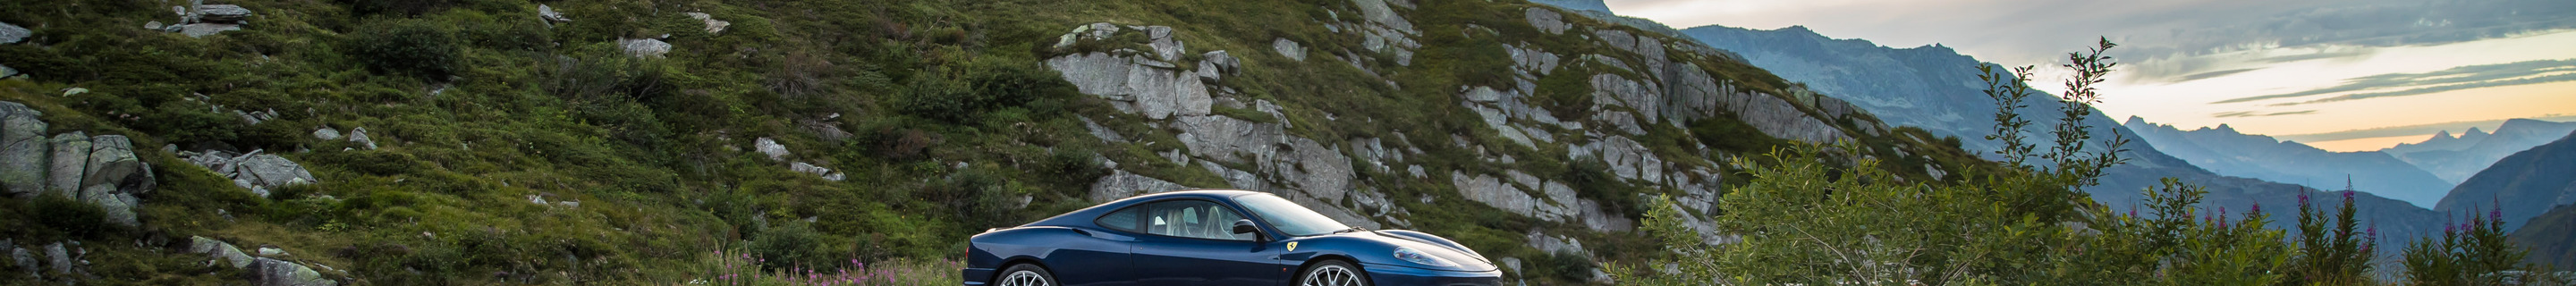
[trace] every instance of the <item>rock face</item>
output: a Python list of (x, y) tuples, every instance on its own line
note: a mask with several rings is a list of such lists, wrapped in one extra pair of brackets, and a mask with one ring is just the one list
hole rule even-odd
[(1091, 202), (1106, 202), (1138, 195), (1189, 189), (1179, 184), (1127, 172), (1123, 170), (1113, 170), (1111, 175), (1103, 177), (1091, 185), (1089, 191)]
[(1123, 111), (1138, 112), (1152, 119), (1164, 119), (1175, 115), (1196, 116), (1210, 114), (1212, 101), (1206, 85), (1194, 74), (1171, 69), (1171, 64), (1136, 56), (1121, 56), (1098, 52), (1064, 56), (1047, 60), (1047, 65), (1059, 71), (1082, 92), (1113, 100), (1113, 105)]
[[(1550, 222), (1565, 222), (1579, 214), (1572, 205), (1580, 204), (1571, 187), (1558, 182), (1540, 182), (1532, 176), (1512, 171), (1513, 182), (1522, 186), (1507, 185), (1502, 179), (1487, 175), (1478, 175), (1470, 176), (1460, 172), (1453, 171), (1451, 175), (1452, 182), (1461, 195), (1472, 201), (1481, 203), (1519, 215), (1538, 218)], [(1529, 187), (1542, 191), (1546, 196), (1543, 202), (1540, 197), (1534, 197), (1523, 191), (1520, 187)]]
[(151, 168), (134, 153), (132, 144), (126, 137), (119, 135), (86, 136), (84, 132), (74, 132), (57, 135), (49, 139), (41, 135), (46, 132), (46, 124), (36, 119), (41, 114), (21, 104), (10, 102), (0, 102), (0, 141), (5, 141), (5, 145), (0, 145), (0, 180), (14, 197), (25, 198), (48, 193), (58, 194), (100, 207), (106, 214), (105, 222), (130, 227), (139, 226), (139, 217), (133, 209), (141, 204), (140, 196), (151, 191), (157, 182)]

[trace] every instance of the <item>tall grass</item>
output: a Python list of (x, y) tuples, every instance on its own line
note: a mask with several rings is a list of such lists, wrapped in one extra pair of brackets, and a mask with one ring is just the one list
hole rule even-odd
[(712, 251), (699, 259), (696, 266), (699, 277), (683, 283), (687, 285), (861, 285), (959, 285), (963, 283), (957, 273), (963, 266), (961, 262), (948, 259), (896, 259), (869, 263), (850, 258), (845, 265), (792, 266), (785, 269), (763, 269), (760, 265), (766, 260), (747, 251), (739, 250), (730, 251)]

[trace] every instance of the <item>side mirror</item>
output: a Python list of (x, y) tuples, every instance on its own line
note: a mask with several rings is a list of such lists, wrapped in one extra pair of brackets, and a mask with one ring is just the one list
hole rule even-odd
[(1238, 219), (1232, 225), (1232, 234), (1251, 234), (1258, 233), (1259, 231), (1254, 222), (1247, 219)]

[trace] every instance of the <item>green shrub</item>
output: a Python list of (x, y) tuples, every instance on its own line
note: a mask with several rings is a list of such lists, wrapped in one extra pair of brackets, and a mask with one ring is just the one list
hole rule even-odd
[(352, 48), (349, 53), (375, 71), (410, 75), (432, 80), (442, 80), (461, 71), (462, 53), (458, 38), (444, 25), (424, 20), (387, 20), (361, 26), (345, 45)]
[(340, 2), (350, 6), (350, 10), (362, 14), (387, 14), (406, 17), (420, 15), (445, 9), (456, 5), (456, 0), (341, 0)]
[(120, 230), (117, 225), (106, 223), (106, 212), (98, 206), (80, 201), (61, 192), (48, 191), (38, 196), (28, 204), (32, 217), (39, 218), (44, 227), (75, 237), (84, 238), (97, 238)]
[(749, 249), (755, 256), (764, 259), (758, 262), (768, 269), (788, 269), (801, 266), (831, 265), (833, 260), (841, 258), (830, 254), (838, 252), (828, 250), (824, 235), (813, 230), (809, 224), (799, 220), (791, 220), (762, 232), (750, 241)]

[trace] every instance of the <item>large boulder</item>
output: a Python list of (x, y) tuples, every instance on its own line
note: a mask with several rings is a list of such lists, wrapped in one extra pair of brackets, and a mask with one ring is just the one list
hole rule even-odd
[(239, 161), (235, 169), (238, 174), (233, 178), (240, 179), (250, 179), (252, 183), (260, 186), (272, 188), (295, 184), (314, 183), (319, 181), (308, 170), (299, 164), (283, 157), (273, 154), (253, 154)]
[(176, 25), (165, 27), (165, 29), (191, 37), (202, 37), (217, 34), (223, 32), (240, 30), (240, 24), (218, 23), (197, 23), (195, 24)]
[(1284, 38), (1275, 38), (1273, 45), (1274, 50), (1283, 56), (1298, 61), (1303, 61), (1306, 57), (1305, 51), (1301, 44), (1295, 41)]
[(236, 268), (248, 268), (253, 261), (253, 257), (240, 250), (232, 244), (219, 240), (202, 237), (192, 236), (189, 252), (208, 255), (210, 261)]
[(1534, 27), (1541, 31), (1553, 34), (1561, 34), (1571, 27), (1562, 19), (1563, 15), (1551, 9), (1540, 7), (1530, 7), (1525, 9), (1525, 19)]
[(783, 145), (768, 137), (760, 137), (755, 140), (754, 145), (754, 150), (765, 155), (773, 161), (785, 161), (787, 156), (791, 154), (789, 150)]
[(17, 102), (0, 102), (0, 186), (5, 186), (10, 194), (19, 197), (32, 197), (45, 188), (46, 168), (49, 142), (43, 135), (49, 126), (39, 119), (42, 113)]
[(86, 173), (92, 144), (88, 136), (83, 132), (76, 131), (57, 135), (49, 142), (53, 149), (49, 174), (47, 192), (59, 192), (68, 196), (77, 193), (82, 187), (83, 177)]
[(219, 5), (202, 5), (197, 7), (197, 19), (199, 22), (240, 24), (253, 14), (251, 10), (235, 5), (217, 4)]
[(648, 39), (621, 39), (616, 42), (621, 47), (630, 55), (639, 58), (661, 58), (673, 49), (673, 45), (658, 39)]
[(302, 264), (269, 258), (256, 258), (249, 274), (254, 285), (265, 286), (335, 286), (339, 282), (322, 277), (320, 273)]
[(22, 27), (7, 23), (0, 23), (0, 44), (12, 44), (20, 42), (32, 35), (32, 31)]

